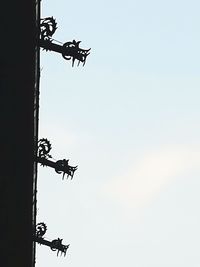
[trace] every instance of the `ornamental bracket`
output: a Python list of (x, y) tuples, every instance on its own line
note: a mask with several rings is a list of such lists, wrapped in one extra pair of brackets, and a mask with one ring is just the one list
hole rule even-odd
[(36, 230), (33, 238), (35, 242), (39, 243), (37, 244), (48, 246), (53, 251), (57, 251), (57, 257), (60, 251), (61, 255), (64, 254), (65, 257), (66, 255), (67, 249), (68, 249), (70, 245), (63, 245), (62, 242), (63, 239), (58, 238), (51, 241), (49, 241), (43, 238), (43, 237), (47, 230), (47, 228), (46, 224), (42, 222), (43, 223), (38, 223), (36, 226)]
[(57, 44), (52, 41), (55, 41), (52, 37), (55, 32), (57, 28), (57, 24), (54, 18), (52, 17), (46, 17), (48, 18), (41, 19), (40, 22), (40, 31), (39, 46), (45, 50), (48, 51), (53, 51), (62, 54), (62, 57), (67, 60), (71, 60), (72, 58), (72, 66), (74, 66), (74, 63), (76, 59), (78, 62), (78, 67), (81, 61), (82, 62), (84, 67), (86, 60), (87, 57), (90, 53), (90, 49), (83, 49), (78, 46), (82, 42), (80, 41), (74, 41), (76, 40), (66, 42), (62, 45)]
[(69, 162), (69, 158), (67, 161), (66, 159), (55, 161), (50, 160), (48, 159), (53, 157), (49, 154), (49, 153), (52, 147), (51, 148), (51, 144), (48, 139), (44, 138), (43, 138), (38, 141), (38, 155), (36, 159), (37, 162), (39, 163), (43, 166), (47, 166), (55, 169), (55, 171), (59, 174), (63, 173), (63, 175), (62, 179), (64, 179), (65, 174), (67, 174), (67, 178), (70, 177), (71, 177), (71, 181), (73, 179), (74, 173), (77, 170), (78, 166), (73, 167), (68, 164)]

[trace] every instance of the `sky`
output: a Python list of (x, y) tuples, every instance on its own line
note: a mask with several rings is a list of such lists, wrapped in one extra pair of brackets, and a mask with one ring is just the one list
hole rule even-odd
[(75, 267), (79, 266), (86, 267), (134, 267), (200, 267), (199, 245), (200, 233), (199, 191), (200, 183), (200, 107), (199, 103), (200, 93), (200, 55), (199, 14), (200, 4), (198, 0), (183, 1), (176, 0), (160, 1), (156, 0), (90, 1), (42, 0), (42, 17), (52, 16), (56, 19), (58, 28), (53, 38), (63, 43), (74, 39), (82, 41), (79, 47), (92, 49), (84, 67), (71, 66), (71, 62), (64, 60), (61, 55), (53, 52), (41, 51), (40, 110), (39, 138), (49, 138), (52, 145), (51, 154), (55, 160), (66, 158), (72, 166), (79, 165), (73, 180), (64, 179), (52, 169), (39, 166), (38, 183), (37, 222), (46, 222), (48, 229), (45, 237), (49, 240), (63, 237), (63, 244), (70, 244), (66, 257), (58, 256), (47, 247), (37, 245), (36, 267)]

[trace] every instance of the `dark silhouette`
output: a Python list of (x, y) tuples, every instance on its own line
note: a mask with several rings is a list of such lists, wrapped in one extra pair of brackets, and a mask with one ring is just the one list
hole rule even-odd
[(45, 223), (39, 223), (36, 225), (36, 229), (33, 240), (39, 244), (41, 244), (50, 247), (51, 250), (53, 251), (57, 251), (57, 257), (60, 251), (62, 256), (63, 253), (65, 257), (67, 250), (68, 249), (70, 245), (63, 245), (62, 243), (63, 239), (58, 238), (51, 241), (49, 241), (43, 238), (43, 237), (46, 232), (47, 228)]
[(36, 234), (35, 232), (36, 237), (41, 238), (46, 233), (47, 229), (47, 227), (45, 223), (41, 222), (40, 224), (39, 222), (36, 226)]
[(39, 140), (38, 143), (38, 154), (40, 158), (51, 158), (51, 155), (49, 155), (50, 150), (52, 149), (51, 144), (48, 140), (48, 139), (43, 138)]
[(52, 17), (46, 17), (48, 18), (41, 19), (40, 28), (40, 33), (39, 46), (48, 51), (48, 50), (56, 52), (62, 54), (63, 58), (67, 60), (71, 60), (72, 58), (72, 66), (74, 66), (75, 59), (76, 60), (78, 60), (78, 67), (81, 61), (82, 62), (84, 67), (86, 60), (87, 57), (90, 53), (90, 49), (80, 49), (79, 45), (81, 41), (75, 41), (75, 40), (68, 42), (64, 43), (62, 46), (57, 44), (53, 42), (52, 36), (55, 32), (57, 28), (57, 24), (54, 18)]
[(41, 21), (40, 26), (40, 31), (41, 39), (43, 40), (47, 40), (51, 41), (51, 38), (52, 36), (55, 32), (57, 28), (57, 24), (54, 18), (52, 17), (48, 17), (40, 20)]
[(5, 267), (11, 267), (15, 266), (26, 267), (33, 267), (34, 257), (34, 246), (32, 238), (32, 234), (34, 226), (34, 201), (33, 197), (34, 191), (34, 141), (37, 138), (34, 131), (35, 120), (34, 115), (34, 104), (36, 77), (36, 46), (37, 22), (36, 12), (37, 0), (20, 0), (18, 1), (8, 1), (2, 2), (1, 11), (1, 31), (0, 54), (0, 99), (1, 103), (0, 120), (1, 124), (0, 139), (0, 145), (1, 149), (0, 158), (0, 204), (1, 216), (0, 225), (1, 233), (0, 266)]
[(60, 174), (63, 173), (63, 178), (61, 179), (64, 179), (65, 174), (67, 174), (67, 178), (70, 177), (71, 177), (71, 181), (73, 179), (74, 173), (77, 170), (78, 166), (73, 167), (68, 164), (69, 160), (70, 159), (66, 160), (66, 159), (56, 161), (56, 162), (50, 160), (48, 159), (52, 157), (49, 154), (49, 153), (51, 149), (51, 145), (49, 141), (47, 139), (43, 138), (38, 141), (38, 152), (37, 161), (39, 164), (40, 162), (42, 166), (47, 166), (55, 169), (56, 172)]

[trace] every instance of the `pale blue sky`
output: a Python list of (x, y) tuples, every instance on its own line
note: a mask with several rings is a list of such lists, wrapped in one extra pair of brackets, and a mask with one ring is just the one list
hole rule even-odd
[(45, 221), (48, 227), (46, 238), (53, 239), (59, 237), (70, 246), (67, 257), (56, 257), (56, 253), (45, 247), (38, 246), (37, 252), (36, 267), (78, 267), (122, 267), (200, 267), (199, 247), (200, 231), (199, 195), (200, 179), (200, 107), (199, 103), (200, 93), (200, 54), (199, 15), (200, 5), (199, 1), (146, 1), (90, 1), (42, 0), (42, 17), (55, 16), (59, 27), (53, 37), (62, 42), (73, 40), (82, 40), (81, 47), (91, 49), (91, 53), (84, 67), (71, 67), (71, 62), (66, 61), (57, 53), (41, 51), (40, 137), (48, 138), (52, 144), (52, 156), (57, 159), (69, 158), (71, 164), (79, 166), (72, 181), (64, 180), (51, 169), (39, 167), (38, 184), (38, 222)]

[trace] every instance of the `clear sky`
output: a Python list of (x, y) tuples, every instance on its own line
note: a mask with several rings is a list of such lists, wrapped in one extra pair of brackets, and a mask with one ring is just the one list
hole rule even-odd
[(46, 235), (47, 239), (63, 238), (63, 244), (71, 244), (66, 257), (59, 257), (47, 247), (37, 246), (36, 267), (123, 267), (200, 267), (199, 243), (200, 237), (200, 214), (199, 210), (200, 196), (199, 192), (200, 184), (200, 100), (200, 36), (199, 32), (200, 18), (199, 14), (200, 2), (196, 0), (185, 1), (175, 0), (162, 1), (158, 0), (90, 1), (42, 0), (42, 17), (54, 16), (58, 24), (58, 28), (53, 38), (62, 42), (73, 40), (82, 40), (81, 48), (91, 48), (91, 53), (84, 67), (71, 67), (71, 62), (65, 61), (62, 56), (53, 52), (41, 51), (40, 136), (50, 140), (53, 148), (51, 154), (56, 159), (69, 158), (72, 166), (79, 165), (73, 180), (62, 180), (62, 175), (56, 174), (52, 169), (39, 167), (38, 182), (38, 222), (46, 222), (48, 229)]

